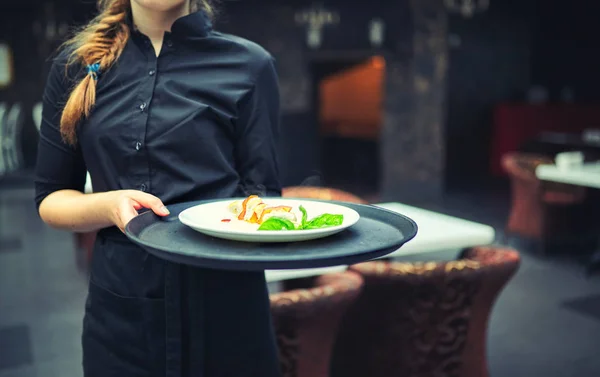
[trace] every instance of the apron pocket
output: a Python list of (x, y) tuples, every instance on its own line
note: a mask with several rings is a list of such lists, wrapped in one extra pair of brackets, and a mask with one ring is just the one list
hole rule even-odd
[(161, 299), (137, 298), (120, 296), (104, 288), (90, 280), (83, 334), (84, 372), (86, 377), (99, 376), (103, 377), (122, 376), (134, 377), (165, 376), (165, 301)]

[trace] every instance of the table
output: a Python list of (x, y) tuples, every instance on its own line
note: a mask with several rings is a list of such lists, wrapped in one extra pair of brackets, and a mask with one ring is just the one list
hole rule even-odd
[[(419, 229), (415, 238), (404, 245), (397, 251), (385, 256), (385, 258), (401, 258), (411, 255), (424, 255), (423, 260), (427, 258), (426, 254), (449, 250), (463, 249), (476, 246), (491, 244), (495, 238), (495, 231), (493, 227), (419, 208), (395, 202), (376, 204), (377, 206), (406, 215), (417, 223)], [(319, 275), (327, 273), (344, 271), (348, 266), (337, 266), (328, 268), (292, 270), (269, 270), (265, 271), (267, 282), (273, 282)]]
[[(598, 189), (600, 189), (600, 162), (596, 162), (594, 163), (587, 163), (580, 166), (569, 168), (559, 168), (555, 165), (541, 165), (536, 168), (536, 176), (541, 180), (556, 182), (580, 186)], [(594, 253), (591, 257), (587, 267), (588, 274), (597, 269), (600, 265), (600, 251)]]
[(391, 203), (375, 204), (386, 209), (400, 213), (414, 220), (417, 224), (418, 228), (418, 232), (414, 239), (405, 244), (401, 249), (387, 256), (390, 257), (399, 257), (416, 254), (423, 254), (455, 249), (463, 249), (475, 246), (486, 245), (493, 243), (495, 236), (495, 231), (493, 227), (486, 225), (431, 211), (407, 205), (400, 203), (395, 202)]
[(596, 162), (597, 163), (587, 163), (578, 167), (568, 168), (559, 168), (555, 165), (541, 165), (536, 168), (536, 175), (539, 179), (543, 180), (575, 185), (600, 189), (600, 163)]
[(600, 159), (600, 143), (596, 141), (588, 140), (580, 134), (556, 133), (547, 132), (542, 134), (535, 138), (524, 143), (519, 149), (520, 152), (529, 153), (546, 156), (552, 158), (558, 154), (563, 152), (578, 151), (583, 153), (587, 161), (591, 161)]
[(282, 282), (280, 281), (302, 278), (314, 276), (345, 271), (347, 268), (347, 266), (334, 266), (330, 267), (319, 268), (309, 269), (287, 270), (266, 270), (265, 275), (267, 283)]

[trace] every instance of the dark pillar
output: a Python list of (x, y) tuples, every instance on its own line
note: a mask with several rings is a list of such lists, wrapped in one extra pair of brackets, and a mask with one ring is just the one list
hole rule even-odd
[[(448, 55), (447, 46), (447, 15), (442, 0), (409, 0), (412, 22), (412, 38), (399, 46), (401, 51), (394, 51), (398, 56), (389, 58), (387, 68), (386, 99), (384, 106), (384, 121), (381, 139), (382, 174), (381, 195), (383, 200), (392, 200), (413, 203), (435, 201), (443, 195), (445, 151), (444, 145), (445, 105), (445, 87)], [(405, 50), (409, 45), (409, 54)]]

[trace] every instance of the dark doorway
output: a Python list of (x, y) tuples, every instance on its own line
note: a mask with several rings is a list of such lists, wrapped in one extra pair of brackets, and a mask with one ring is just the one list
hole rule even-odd
[(362, 196), (377, 196), (379, 189), (380, 159), (379, 148), (379, 135), (381, 126), (383, 86), (385, 70), (385, 60), (379, 56), (362, 55), (354, 57), (315, 60), (311, 64), (314, 106), (319, 138), (319, 157), (322, 180), (321, 184), (341, 189)]

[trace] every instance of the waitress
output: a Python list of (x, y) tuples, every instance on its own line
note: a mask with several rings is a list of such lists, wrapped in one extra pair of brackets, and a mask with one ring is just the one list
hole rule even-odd
[[(270, 315), (268, 293), (263, 272), (229, 272), (189, 267), (159, 260), (130, 242), (123, 233), (124, 227), (141, 209), (150, 209), (162, 217), (169, 214), (164, 204), (249, 195), (279, 196), (281, 191), (276, 153), (279, 122), (279, 97), (277, 80), (272, 57), (262, 47), (241, 38), (214, 31), (211, 27), (212, 8), (206, 0), (100, 0), (100, 14), (61, 48), (52, 66), (45, 90), (36, 175), (36, 200), (42, 220), (55, 228), (76, 232), (99, 231), (94, 251), (83, 329), (83, 368), (85, 377), (187, 376), (200, 377), (279, 377), (278, 359)], [(83, 194), (87, 170), (91, 174), (95, 194)]]

